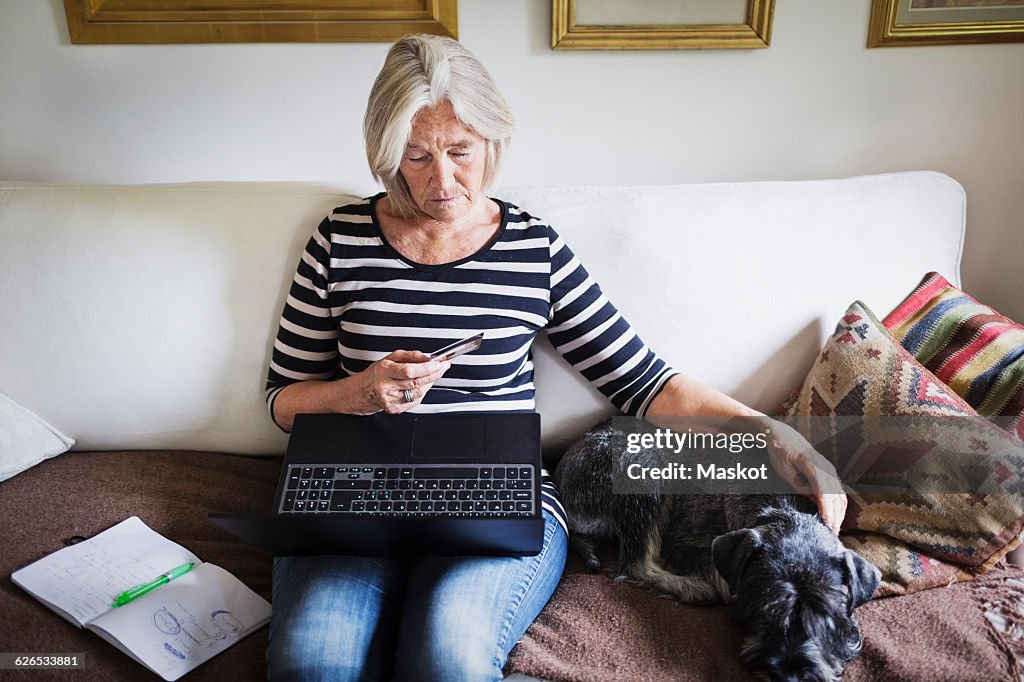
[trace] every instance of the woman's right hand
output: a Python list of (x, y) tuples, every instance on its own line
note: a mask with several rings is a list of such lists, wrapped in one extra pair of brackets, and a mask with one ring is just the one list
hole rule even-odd
[[(357, 375), (360, 380), (360, 402), (364, 408), (359, 414), (368, 415), (383, 411), (388, 414), (400, 414), (420, 404), (425, 395), (436, 381), (441, 378), (450, 366), (450, 362), (440, 362), (432, 360), (424, 353), (417, 351), (396, 350), (371, 364), (367, 369)], [(411, 391), (412, 401), (407, 401), (405, 391)]]

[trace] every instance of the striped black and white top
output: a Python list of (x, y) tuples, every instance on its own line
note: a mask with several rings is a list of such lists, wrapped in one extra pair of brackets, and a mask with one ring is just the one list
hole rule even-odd
[[(396, 349), (429, 352), (479, 331), (486, 333), (481, 348), (453, 360), (450, 368), (411, 412), (480, 411), (534, 411), (534, 388), (531, 346), (538, 333), (545, 329), (554, 348), (622, 412), (641, 416), (674, 371), (641, 341), (553, 228), (512, 204), (495, 200), (501, 208), (501, 224), (494, 238), (475, 254), (452, 263), (431, 266), (410, 261), (389, 244), (377, 223), (375, 206), (382, 194), (336, 208), (319, 226), (307, 244), (284, 307), (270, 365), (266, 398), (272, 415), (274, 398), (289, 383), (306, 380), (327, 380), (358, 373)], [(565, 527), (565, 514), (549, 473), (542, 472), (542, 505)]]

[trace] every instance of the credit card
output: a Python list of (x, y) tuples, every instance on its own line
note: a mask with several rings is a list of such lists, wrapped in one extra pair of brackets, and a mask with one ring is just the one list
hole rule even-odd
[(430, 360), (449, 361), (454, 358), (476, 350), (481, 346), (484, 335), (485, 333), (481, 332), (464, 339), (457, 341), (434, 352), (429, 355)]

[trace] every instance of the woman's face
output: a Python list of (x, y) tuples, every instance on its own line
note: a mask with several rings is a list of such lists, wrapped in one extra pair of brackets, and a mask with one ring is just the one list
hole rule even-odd
[(412, 130), (399, 169), (407, 184), (412, 198), (422, 213), (438, 222), (452, 223), (468, 216), (481, 198), (485, 163), (485, 141), (480, 135), (462, 126), (457, 119), (449, 102), (445, 101), (436, 106), (423, 108), (413, 117)]

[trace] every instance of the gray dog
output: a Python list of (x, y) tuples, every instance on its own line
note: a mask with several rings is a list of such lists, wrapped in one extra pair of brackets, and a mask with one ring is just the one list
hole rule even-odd
[(629, 454), (625, 434), (608, 421), (594, 429), (568, 450), (559, 463), (555, 474), (568, 515), (572, 546), (593, 572), (602, 568), (596, 552), (598, 540), (611, 539), (619, 541), (618, 578), (647, 584), (694, 605), (727, 602), (731, 618), (742, 628), (741, 661), (753, 675), (770, 680), (837, 680), (847, 663), (860, 653), (863, 640), (853, 609), (870, 599), (881, 577), (877, 568), (844, 547), (821, 520), (812, 501), (797, 495), (671, 495), (654, 491), (642, 494), (613, 494), (613, 475), (632, 463), (657, 465), (657, 454), (649, 450)]

